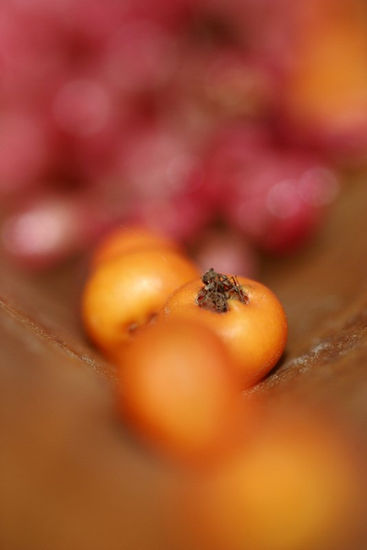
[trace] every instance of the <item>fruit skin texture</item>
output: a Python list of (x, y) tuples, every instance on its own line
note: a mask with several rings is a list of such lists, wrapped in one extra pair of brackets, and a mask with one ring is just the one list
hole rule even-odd
[(269, 372), (278, 361), (284, 350), (287, 338), (287, 322), (284, 310), (278, 299), (271, 290), (260, 283), (244, 277), (237, 277), (238, 282), (248, 296), (249, 302), (243, 303), (235, 299), (228, 300), (228, 311), (220, 313), (199, 307), (196, 302), (196, 298), (203, 285), (201, 279), (190, 282), (172, 294), (161, 313), (162, 317), (169, 318), (176, 315), (184, 316), (185, 318), (196, 319), (211, 328), (226, 344), (241, 376), (243, 389), (255, 384)]
[(220, 456), (236, 442), (242, 416), (242, 401), (239, 381), (225, 345), (214, 333), (200, 323), (177, 319), (150, 324), (142, 329), (120, 355), (117, 362), (119, 366), (119, 409), (146, 442), (151, 446), (177, 462), (192, 466), (208, 466), (209, 462)]
[(182, 254), (168, 249), (159, 249), (149, 250), (145, 249), (129, 252), (118, 258), (102, 264), (92, 273), (86, 285), (82, 300), (82, 317), (87, 334), (96, 345), (109, 355), (113, 355), (117, 348), (131, 339), (132, 332), (153, 317), (162, 308), (168, 297), (174, 290), (198, 276), (198, 271), (194, 264)]
[(92, 262), (93, 267), (132, 251), (145, 248), (164, 248), (177, 249), (175, 243), (168, 238), (148, 230), (142, 227), (135, 226), (119, 227), (103, 239), (93, 255)]

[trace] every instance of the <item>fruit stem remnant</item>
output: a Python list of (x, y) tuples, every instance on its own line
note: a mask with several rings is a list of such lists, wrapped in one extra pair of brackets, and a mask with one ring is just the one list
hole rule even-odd
[(247, 304), (250, 299), (239, 284), (237, 278), (234, 276), (229, 277), (223, 274), (216, 272), (212, 267), (202, 277), (203, 286), (197, 295), (196, 302), (198, 306), (218, 313), (223, 313), (228, 311), (228, 301), (231, 299), (236, 299), (243, 303)]

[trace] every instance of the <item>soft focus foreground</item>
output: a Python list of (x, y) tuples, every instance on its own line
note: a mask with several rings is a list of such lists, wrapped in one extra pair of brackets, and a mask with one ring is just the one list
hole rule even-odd
[(322, 411), (317, 411), (317, 415), (304, 412), (293, 402), (291, 419), (288, 412), (274, 415), (261, 422), (254, 423), (256, 430), (244, 447), (218, 469), (197, 479), (194, 487), (188, 494), (189, 511), (193, 511), (192, 522), (207, 548), (234, 550), (248, 548), (259, 550), (296, 550), (357, 547), (358, 531), (362, 526), (359, 504), (364, 489), (361, 485), (362, 469), (356, 454), (352, 449), (350, 439), (338, 429), (327, 419)]
[[(9, 254), (29, 267), (45, 267), (80, 251), (113, 225), (134, 221), (156, 229), (192, 247), (202, 263), (216, 259), (229, 271), (252, 276), (256, 270), (258, 250), (281, 254), (292, 252), (313, 235), (324, 218), (326, 208), (339, 192), (340, 168), (364, 164), (367, 147), (367, 125), (366, 12), (363, 0), (278, 0), (211, 2), (204, 0), (140, 0), (127, 2), (83, 0), (49, 2), (45, 0), (3, 0), (0, 27), (0, 64), (2, 76), (0, 87), (0, 194), (3, 243)], [(241, 240), (242, 246), (224, 247), (217, 239), (217, 226), (226, 227), (229, 242)]]
[(144, 328), (128, 346), (120, 351), (118, 362), (119, 372), (119, 408), (126, 423), (135, 434), (148, 443), (152, 449), (182, 466), (201, 467), (204, 471), (226, 454), (242, 440), (242, 427), (251, 423), (250, 407), (242, 406), (240, 386), (235, 367), (224, 343), (209, 329), (198, 322), (176, 320), (156, 323)]

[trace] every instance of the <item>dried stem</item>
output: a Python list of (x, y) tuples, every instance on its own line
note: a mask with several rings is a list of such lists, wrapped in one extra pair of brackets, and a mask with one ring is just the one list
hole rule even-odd
[(212, 268), (204, 274), (202, 278), (204, 285), (198, 293), (196, 301), (199, 307), (219, 313), (224, 313), (228, 311), (228, 301), (231, 299), (236, 299), (241, 302), (247, 304), (249, 300), (248, 296), (239, 284), (237, 279), (233, 276), (229, 277), (223, 274), (217, 272)]

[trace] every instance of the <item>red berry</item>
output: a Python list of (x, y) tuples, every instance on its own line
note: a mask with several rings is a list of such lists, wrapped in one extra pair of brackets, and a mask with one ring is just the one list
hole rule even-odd
[(264, 151), (263, 158), (245, 166), (242, 179), (237, 175), (232, 192), (225, 206), (227, 220), (242, 231), (264, 249), (279, 253), (290, 252), (306, 240), (317, 229), (325, 208), (336, 196), (339, 187), (335, 174), (315, 158), (292, 152)]

